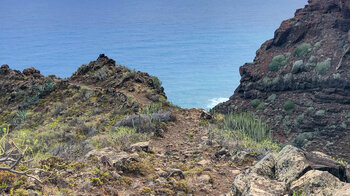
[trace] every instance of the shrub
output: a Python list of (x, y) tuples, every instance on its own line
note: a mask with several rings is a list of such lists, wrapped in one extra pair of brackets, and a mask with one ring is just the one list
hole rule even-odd
[(263, 84), (266, 86), (270, 86), (272, 82), (270, 78), (268, 77), (264, 77), (263, 80)]
[(315, 43), (314, 47), (317, 48), (319, 48), (321, 46), (322, 42), (322, 41), (323, 40), (319, 41), (316, 43)]
[(154, 170), (153, 165), (150, 161), (143, 159), (142, 159), (139, 161), (134, 160), (130, 161), (126, 161), (122, 166), (121, 164), (120, 168), (124, 173), (138, 175), (142, 175), (144, 176), (151, 173)]
[(266, 104), (263, 102), (259, 104), (256, 108), (258, 110), (264, 110), (266, 108)]
[(292, 70), (291, 70), (293, 74), (295, 74), (301, 72), (303, 68), (303, 60), (300, 60), (296, 61), (293, 65)]
[(317, 57), (313, 56), (312, 55), (309, 59), (309, 63), (316, 63), (317, 61)]
[(136, 129), (131, 128), (127, 127), (116, 127), (115, 130), (112, 131), (110, 135), (111, 143), (113, 143), (123, 148), (126, 147), (131, 144), (139, 142), (144, 141), (148, 138), (147, 137), (145, 134), (137, 133)]
[(295, 126), (299, 126), (299, 123), (300, 125), (303, 121), (305, 117), (305, 116), (306, 115), (302, 114), (300, 115), (294, 120), (294, 124)]
[(287, 64), (287, 60), (285, 56), (286, 55), (278, 55), (274, 57), (269, 65), (269, 70), (272, 72), (277, 72), (279, 69)]
[(52, 80), (52, 78), (51, 80), (50, 78), (46, 80), (45, 83), (44, 87), (43, 87), (44, 89), (43, 90), (48, 93), (54, 91), (56, 87), (55, 88), (55, 84)]
[(14, 119), (13, 120), (13, 124), (16, 126), (18, 126), (24, 123), (26, 119), (27, 115), (25, 110), (19, 110), (15, 115)]
[(278, 76), (276, 76), (272, 81), (272, 85), (277, 85), (280, 81), (280, 77)]
[(227, 148), (228, 149), (234, 149), (235, 151), (240, 149), (251, 150), (258, 150), (258, 151), (263, 149), (266, 150), (278, 152), (281, 148), (277, 144), (268, 139), (266, 139), (260, 142), (257, 142), (251, 138), (245, 135), (242, 131), (238, 130), (231, 130), (219, 129), (215, 128), (217, 129), (210, 129), (209, 132), (209, 136), (210, 140), (214, 140), (218, 142), (222, 146)]
[(93, 74), (94, 79), (99, 80), (101, 81), (106, 79), (108, 75), (108, 73), (109, 71), (107, 67), (104, 67), (100, 69)]
[(273, 102), (274, 102), (277, 96), (276, 94), (274, 94), (270, 95), (267, 99), (268, 101)]
[(288, 112), (290, 112), (294, 110), (295, 106), (294, 102), (290, 100), (289, 100), (285, 102), (283, 108), (284, 106), (284, 110)]
[(329, 58), (325, 60), (326, 61), (321, 62), (316, 65), (316, 70), (319, 75), (325, 75), (331, 66), (331, 59)]
[(255, 116), (251, 114), (241, 114), (235, 115), (231, 113), (225, 116), (224, 121), (222, 126), (224, 129), (233, 130), (239, 130), (243, 132), (246, 135), (251, 138), (255, 141), (259, 142), (265, 140), (265, 139), (270, 137), (270, 132), (267, 127), (265, 123), (263, 123), (260, 119)]
[(150, 114), (155, 113), (162, 110), (163, 108), (163, 104), (160, 102), (156, 102), (158, 103), (153, 103), (142, 110), (142, 113), (145, 114)]
[(253, 108), (257, 108), (260, 103), (259, 99), (255, 99), (251, 101), (251, 105)]
[(160, 78), (154, 77), (156, 76), (151, 76), (152, 81), (153, 85), (153, 86), (155, 89), (159, 89), (161, 87), (162, 83), (159, 79)]
[(337, 73), (333, 74), (333, 79), (340, 79), (341, 77), (340, 73)]
[(284, 74), (283, 79), (284, 83), (288, 85), (292, 83), (293, 77), (291, 73), (289, 73), (285, 75)]
[(155, 195), (155, 191), (153, 190), (149, 187), (143, 187), (140, 191), (139, 189), (139, 194), (142, 195)]
[(310, 132), (304, 132), (306, 133), (302, 133), (298, 135), (297, 135), (293, 142), (297, 147), (302, 147), (302, 146), (304, 143), (305, 142), (309, 140), (312, 140), (314, 138), (314, 134)]
[(316, 115), (317, 116), (323, 116), (325, 114), (325, 110), (319, 110), (315, 113)]
[(294, 191), (292, 196), (306, 196), (303, 194), (303, 190), (302, 189), (298, 189), (300, 190)]
[(168, 111), (169, 112), (165, 112), (159, 111), (160, 112), (150, 114), (146, 114), (132, 115), (128, 117), (121, 120), (117, 125), (118, 126), (124, 126), (134, 128), (136, 128), (138, 132), (146, 133), (150, 133), (154, 131), (155, 131), (155, 124), (164, 122), (165, 123), (176, 120), (176, 116), (172, 115), (172, 113)]
[(304, 43), (295, 48), (294, 53), (293, 51), (293, 56), (303, 58), (307, 57), (310, 52), (311, 52), (312, 48), (311, 49), (311, 44), (307, 43)]
[(350, 112), (348, 112), (346, 116), (349, 120), (350, 118)]

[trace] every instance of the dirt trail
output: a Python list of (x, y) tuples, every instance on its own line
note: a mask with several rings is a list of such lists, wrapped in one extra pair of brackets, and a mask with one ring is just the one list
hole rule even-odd
[[(174, 169), (178, 166), (189, 169), (186, 171), (182, 170), (185, 174), (185, 179), (192, 190), (194, 195), (219, 195), (229, 192), (232, 186), (233, 178), (243, 169), (234, 166), (230, 166), (230, 161), (223, 158), (216, 157), (215, 153), (221, 149), (216, 145), (211, 146), (206, 144), (208, 140), (208, 128), (205, 126), (200, 126), (201, 119), (200, 116), (203, 110), (195, 109), (180, 109), (177, 113), (178, 120), (174, 125), (170, 126), (168, 131), (165, 133), (164, 138), (160, 139), (152, 140), (150, 146), (154, 149), (156, 154), (162, 161), (154, 167), (164, 170)], [(206, 182), (208, 176), (210, 177), (209, 182)]]

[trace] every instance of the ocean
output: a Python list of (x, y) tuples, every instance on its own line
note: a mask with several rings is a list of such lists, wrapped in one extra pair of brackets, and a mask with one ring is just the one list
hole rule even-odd
[(33, 66), (41, 71), (45, 75), (54, 74), (62, 78), (68, 77), (82, 64), (87, 64), (98, 57), (102, 53), (122, 64), (136, 70), (147, 72), (160, 78), (162, 82), (169, 100), (179, 106), (187, 108), (200, 108), (209, 109), (218, 103), (226, 100), (232, 95), (240, 80), (239, 67), (245, 63), (253, 61), (256, 51), (264, 41), (272, 38), (275, 31), (283, 20), (293, 17), (295, 10), (304, 7), (308, 0), (160, 0), (31, 0), (0, 0), (0, 64), (8, 64), (11, 68), (20, 70)]

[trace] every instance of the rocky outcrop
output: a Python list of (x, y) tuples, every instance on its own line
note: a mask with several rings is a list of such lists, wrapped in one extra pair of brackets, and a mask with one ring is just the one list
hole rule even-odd
[(309, 153), (292, 146), (288, 145), (278, 154), (269, 154), (260, 161), (254, 166), (246, 170), (237, 176), (233, 183), (233, 189), (229, 195), (239, 196), (240, 195), (264, 196), (273, 195), (291, 195), (297, 193), (301, 195), (325, 195), (329, 196), (336, 195), (349, 195), (348, 189), (349, 191), (350, 180), (346, 176), (345, 166), (335, 161), (324, 154), (319, 152), (313, 152)]
[(254, 62), (243, 65), (240, 69), (241, 79), (240, 84), (229, 101), (218, 105), (213, 109), (217, 112), (226, 113), (232, 112), (238, 113), (251, 111), (262, 117), (272, 129), (276, 140), (282, 143), (291, 143), (309, 150), (317, 150), (350, 160), (350, 60), (349, 56), (350, 40), (350, 19), (349, 2), (337, 0), (310, 0), (308, 5), (296, 11), (295, 17), (282, 22), (281, 26), (276, 31), (273, 39), (266, 41), (257, 52)]

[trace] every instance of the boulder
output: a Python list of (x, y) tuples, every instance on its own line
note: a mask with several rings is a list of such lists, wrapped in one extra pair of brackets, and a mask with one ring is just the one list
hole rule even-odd
[(320, 152), (305, 152), (293, 146), (287, 145), (278, 155), (276, 165), (276, 171), (278, 180), (288, 183), (295, 180), (308, 171), (312, 169), (315, 170), (327, 171), (335, 176), (341, 180), (345, 182), (347, 180), (346, 173), (346, 168), (342, 165), (325, 154)]
[(345, 185), (335, 192), (334, 196), (350, 196), (350, 184), (345, 184)]
[(305, 170), (309, 167), (309, 165), (306, 159), (302, 150), (290, 145), (289, 145), (285, 147), (284, 147), (280, 153), (278, 155), (276, 159), (276, 176), (279, 181), (283, 181), (287, 183), (291, 183), (290, 182), (295, 180), (300, 177)]
[[(342, 190), (343, 187), (345, 187), (346, 183), (342, 182), (337, 178), (328, 172), (324, 171), (314, 170), (310, 170), (304, 175), (299, 179), (291, 183), (291, 187), (290, 189), (292, 193), (297, 192), (302, 190), (302, 194), (304, 195), (313, 196), (317, 196), (321, 195), (326, 196), (330, 196), (334, 195), (335, 191)], [(349, 192), (348, 195), (350, 194)]]
[(42, 77), (42, 74), (41, 76), (40, 71), (32, 67), (28, 68), (23, 70), (23, 74), (27, 76), (40, 77)]
[(286, 191), (286, 183), (275, 180), (271, 178), (274, 174), (274, 164), (275, 160), (273, 155), (269, 154), (255, 165), (255, 166), (248, 169), (243, 172), (236, 177), (233, 183), (233, 188), (230, 194), (238, 196), (245, 195), (257, 195), (264, 196), (283, 195)]
[(338, 195), (349, 195), (350, 193), (349, 183), (346, 183), (349, 174), (347, 170), (350, 169), (344, 166), (323, 153), (319, 152), (306, 152), (293, 146), (287, 145), (277, 154), (268, 154), (256, 164), (235, 177), (232, 190), (228, 195), (240, 196), (241, 195), (292, 195), (296, 193), (306, 195), (334, 195), (335, 193)]
[(87, 157), (97, 157), (101, 164), (108, 166), (112, 166), (119, 170), (122, 166), (131, 161), (138, 161), (139, 155), (135, 153), (131, 154), (130, 154), (126, 152), (117, 152), (112, 148), (102, 148), (104, 149), (95, 150), (91, 151), (84, 156)]

